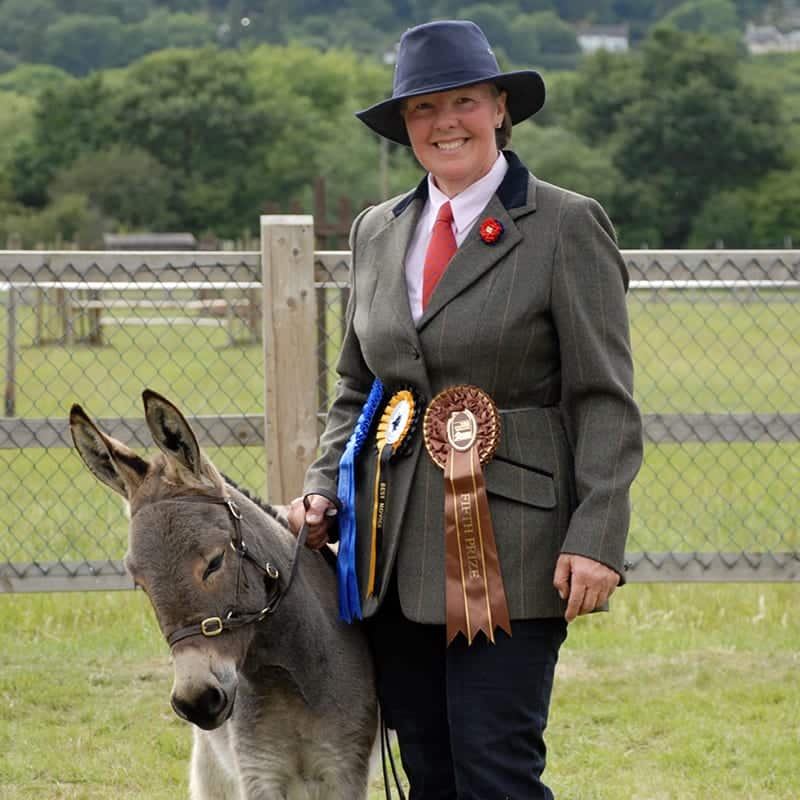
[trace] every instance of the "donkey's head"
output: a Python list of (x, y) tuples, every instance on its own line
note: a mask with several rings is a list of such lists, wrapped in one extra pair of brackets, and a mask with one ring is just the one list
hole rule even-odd
[(163, 633), (171, 645), (175, 669), (172, 704), (178, 715), (204, 729), (216, 728), (230, 716), (238, 683), (237, 673), (252, 638), (252, 625), (229, 625), (235, 605), (248, 610), (264, 607), (266, 580), (249, 580), (242, 567), (241, 522), (237, 506), (226, 502), (229, 491), (221, 475), (202, 452), (187, 420), (170, 401), (147, 389), (143, 394), (146, 422), (161, 453), (147, 460), (100, 430), (77, 404), (70, 409), (70, 429), (75, 446), (91, 473), (129, 501), (131, 520), (125, 565), (137, 585), (147, 593)]

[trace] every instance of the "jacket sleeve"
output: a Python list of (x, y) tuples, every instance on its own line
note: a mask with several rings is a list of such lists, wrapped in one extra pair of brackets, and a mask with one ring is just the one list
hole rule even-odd
[(315, 493), (322, 494), (336, 503), (339, 461), (369, 392), (374, 378), (364, 361), (359, 340), (354, 330), (353, 321), (356, 305), (358, 301), (355, 276), (358, 247), (358, 232), (363, 219), (370, 209), (366, 208), (355, 220), (350, 231), (350, 244), (352, 255), (350, 278), (351, 289), (347, 307), (345, 332), (337, 364), (338, 379), (334, 399), (328, 411), (325, 427), (320, 439), (318, 458), (311, 465), (306, 472), (303, 491), (304, 495)]
[(630, 519), (630, 487), (641, 465), (643, 447), (641, 417), (633, 396), (633, 366), (626, 301), (628, 274), (617, 245), (612, 225), (601, 206), (592, 199), (572, 196), (562, 208), (553, 265), (552, 310), (558, 333), (561, 361), (562, 405), (567, 433), (573, 450), (576, 502), (561, 552), (587, 556), (616, 570), (624, 582), (624, 554)]

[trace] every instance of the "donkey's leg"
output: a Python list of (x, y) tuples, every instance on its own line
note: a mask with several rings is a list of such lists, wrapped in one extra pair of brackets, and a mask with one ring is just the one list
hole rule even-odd
[(209, 732), (194, 728), (190, 775), (190, 800), (244, 800), (240, 785), (235, 754), (231, 745), (229, 729), (226, 725), (219, 729)]

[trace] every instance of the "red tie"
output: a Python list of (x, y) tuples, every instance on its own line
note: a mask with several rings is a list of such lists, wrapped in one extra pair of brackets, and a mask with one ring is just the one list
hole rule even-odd
[(440, 207), (435, 221), (425, 257), (423, 275), (422, 308), (425, 309), (431, 295), (457, 248), (457, 244), (451, 226), (453, 215), (449, 200)]

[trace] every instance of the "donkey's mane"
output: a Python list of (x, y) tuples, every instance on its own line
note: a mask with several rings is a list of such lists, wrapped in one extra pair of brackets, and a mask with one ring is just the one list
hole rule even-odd
[(221, 474), (226, 483), (240, 492), (258, 506), (270, 516), (280, 523), (283, 527), (288, 528), (288, 524), (286, 518), (273, 506), (243, 487), (238, 484), (226, 474), (222, 473)]
[[(273, 506), (253, 494), (248, 490), (240, 486), (226, 474), (220, 473), (226, 483), (239, 491), (278, 522), (281, 526), (290, 531), (288, 520)], [(327, 563), (332, 569), (336, 570), (336, 554), (328, 547), (323, 547), (318, 550), (322, 555)]]

